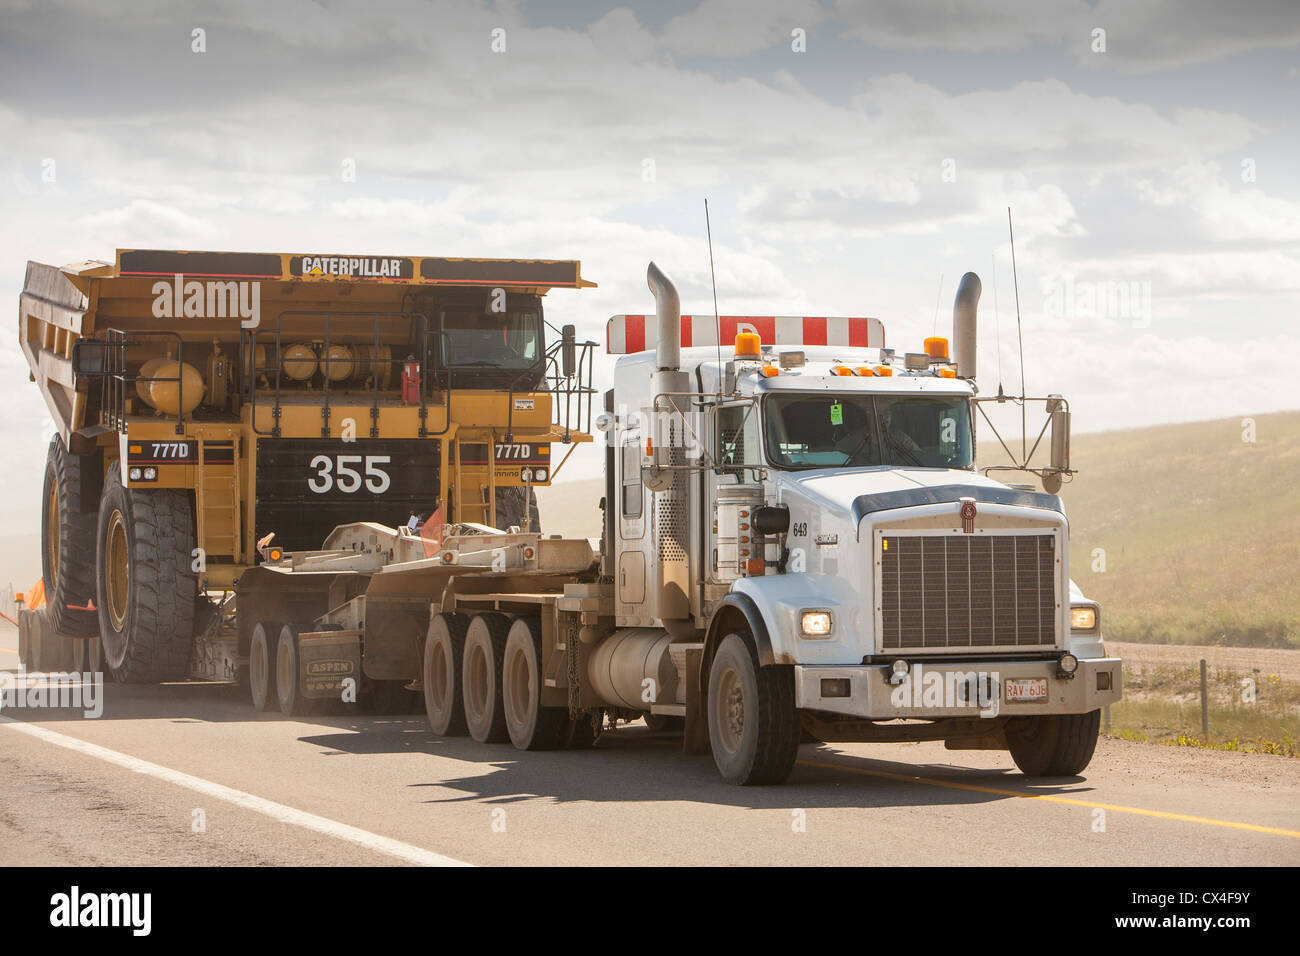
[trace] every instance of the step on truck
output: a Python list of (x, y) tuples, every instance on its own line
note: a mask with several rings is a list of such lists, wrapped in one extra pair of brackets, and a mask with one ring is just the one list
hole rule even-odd
[(398, 526), (436, 514), (442, 520), (538, 530), (534, 487), (548, 484), (563, 461), (552, 462), (551, 450), (590, 440), (589, 397), (592, 343), (577, 343), (570, 324), (548, 343), (542, 297), (551, 290), (588, 288), (575, 261), (240, 253), (122, 249), (112, 262), (89, 261), (61, 267), (29, 262), (19, 310), (19, 341), (56, 427), (48, 452), (42, 510), (42, 559), (50, 622), (45, 639), (68, 643), (79, 669), (106, 669), (120, 681), (241, 680), (248, 674), (248, 636), (236, 637), (231, 600), (239, 578), (270, 555), (317, 547), (336, 525), (363, 518)]
[(1049, 463), (1031, 467), (1032, 453), (1011, 467), (1035, 474), (1046, 488), (993, 481), (975, 463), (976, 418), (986, 416), (975, 388), (977, 276), (965, 275), (957, 295), (952, 342), (935, 336), (914, 354), (886, 348), (881, 322), (867, 317), (683, 317), (672, 283), (652, 263), (647, 274), (656, 314), (615, 316), (607, 326), (609, 352), (621, 354), (596, 427), (605, 437), (604, 531), (599, 543), (468, 524), (446, 524), (434, 535), (379, 523), (342, 524), (316, 551), (286, 553), (243, 574), (236, 587), (240, 641), (254, 648), (254, 705), (296, 714), (337, 707), (373, 676), (421, 691), (432, 731), (529, 750), (586, 747), (612, 722), (645, 718), (652, 727), (679, 726), (688, 752), (711, 752), (721, 776), (736, 784), (778, 783), (791, 772), (800, 741), (943, 741), (949, 749), (1006, 749), (1026, 775), (1078, 775), (1093, 757), (1102, 708), (1121, 697), (1121, 662), (1104, 651), (1099, 609), (1069, 578), (1068, 523), (1058, 492), (1070, 469), (1068, 404), (1059, 394), (1020, 402), (1042, 402), (1051, 451)]

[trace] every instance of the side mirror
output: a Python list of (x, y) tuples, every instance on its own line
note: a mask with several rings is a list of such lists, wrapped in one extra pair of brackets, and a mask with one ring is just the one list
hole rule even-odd
[(101, 377), (105, 374), (106, 362), (106, 354), (109, 346), (107, 342), (91, 339), (79, 339), (73, 346), (71, 361), (75, 377)]
[(788, 506), (765, 506), (755, 508), (752, 522), (754, 530), (763, 535), (783, 534), (789, 531), (790, 523), (790, 514)]
[(562, 326), (561, 364), (561, 372), (564, 379), (572, 378), (576, 372), (576, 329), (574, 325), (570, 324)]

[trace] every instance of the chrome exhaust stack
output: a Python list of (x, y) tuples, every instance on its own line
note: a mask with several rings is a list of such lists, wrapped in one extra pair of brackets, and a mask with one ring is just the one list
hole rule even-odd
[(957, 364), (957, 376), (966, 379), (976, 378), (977, 356), (977, 306), (982, 290), (981, 280), (974, 272), (967, 272), (961, 279), (956, 293), (953, 311), (953, 358)]

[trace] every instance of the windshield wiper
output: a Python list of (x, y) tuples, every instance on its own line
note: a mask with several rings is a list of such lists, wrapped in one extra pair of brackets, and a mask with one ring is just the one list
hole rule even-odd
[(921, 462), (911, 450), (895, 441), (893, 437), (886, 433), (885, 438), (887, 444), (892, 452), (896, 452), (910, 460), (910, 463), (923, 467)]

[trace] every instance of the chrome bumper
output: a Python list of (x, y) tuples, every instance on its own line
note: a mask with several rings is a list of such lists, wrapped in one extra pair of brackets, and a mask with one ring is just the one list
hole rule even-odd
[[(796, 707), (872, 719), (1019, 716), (1042, 714), (1084, 714), (1122, 699), (1122, 661), (1118, 658), (1080, 659), (1078, 669), (1071, 679), (1059, 676), (1056, 661), (1001, 661), (994, 659), (957, 663), (939, 659), (912, 661), (907, 681), (898, 685), (890, 684), (891, 670), (888, 665), (795, 665)], [(1008, 699), (1010, 681), (1047, 678), (1047, 699), (1031, 701)]]

